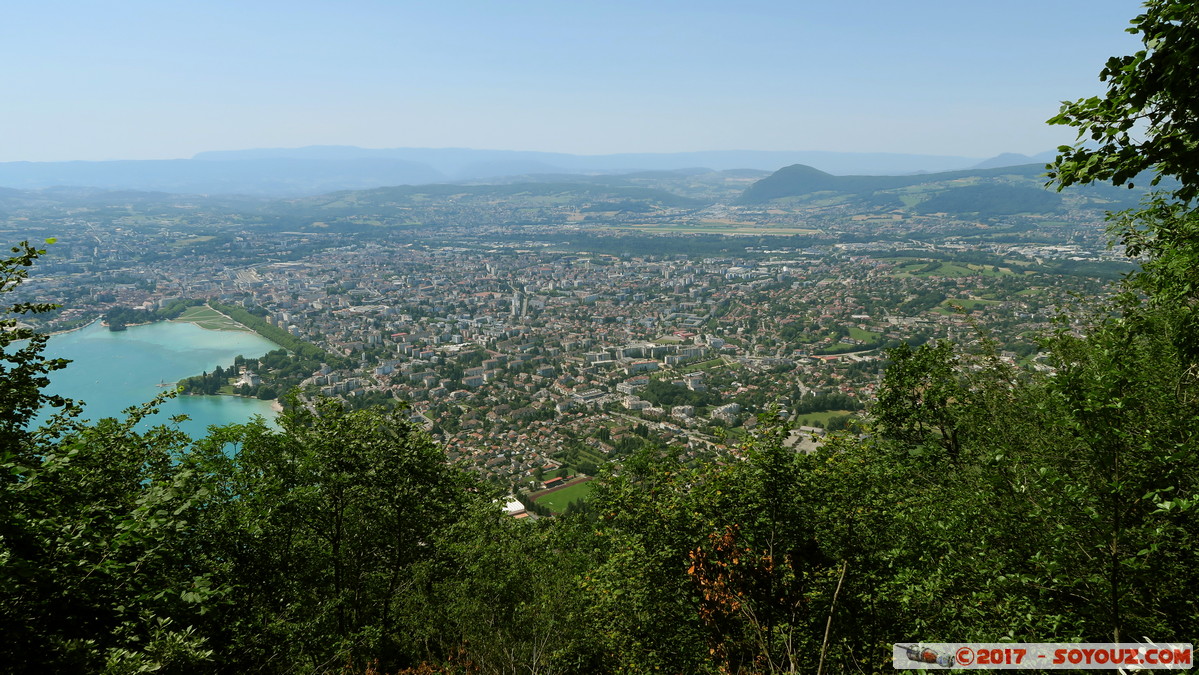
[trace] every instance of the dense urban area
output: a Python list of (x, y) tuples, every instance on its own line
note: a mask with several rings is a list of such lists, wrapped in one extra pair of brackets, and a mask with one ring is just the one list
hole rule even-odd
[[(225, 211), (206, 202), (174, 203), (136, 194), (130, 201), (45, 210), (8, 219), (9, 232), (34, 230), (57, 239), (23, 293), (62, 306), (37, 326), (54, 332), (103, 318), (113, 329), (166, 317), (227, 329), (231, 318), (258, 331), (284, 348), (260, 358), (241, 359), (182, 383), (184, 393), (341, 398), (353, 406), (402, 403), (456, 461), (519, 494), (590, 476), (646, 444), (679, 445), (692, 460), (730, 452), (768, 411), (795, 427), (790, 442), (809, 450), (824, 432), (848, 427), (873, 400), (888, 347), (948, 339), (1029, 369), (1045, 369), (1037, 344), (1066, 306), (1082, 313), (1128, 265), (1101, 235), (1102, 200), (1051, 202), (1048, 213), (916, 213), (895, 203), (815, 198), (744, 205), (735, 197), (752, 180), (739, 172), (664, 174), (651, 183), (724, 201), (669, 205), (661, 190), (627, 186), (604, 194), (560, 185), (505, 194), (442, 195), (348, 210), (326, 221), (319, 203), (293, 207), (284, 224)], [(1055, 195), (1037, 187), (1011, 187), (1006, 183), (1040, 175), (1040, 167), (1018, 167), (966, 182)], [(360, 192), (325, 198), (354, 203), (369, 201)]]

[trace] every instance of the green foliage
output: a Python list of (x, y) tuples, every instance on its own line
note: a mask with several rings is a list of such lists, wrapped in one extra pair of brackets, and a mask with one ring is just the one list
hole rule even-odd
[(1178, 329), (1176, 346), (1190, 361), (1199, 358), (1199, 289), (1193, 273), (1199, 260), (1199, 229), (1192, 206), (1199, 193), (1199, 161), (1195, 160), (1199, 139), (1199, 98), (1191, 78), (1199, 61), (1194, 45), (1199, 43), (1199, 11), (1194, 4), (1175, 0), (1149, 0), (1127, 32), (1140, 35), (1144, 48), (1131, 55), (1110, 58), (1099, 76), (1107, 85), (1106, 95), (1064, 103), (1061, 112), (1048, 122), (1076, 127), (1080, 141), (1088, 139), (1097, 146), (1062, 146), (1054, 163), (1049, 166), (1051, 180), (1060, 187), (1106, 181), (1131, 187), (1138, 174), (1153, 171), (1152, 185), (1167, 187), (1145, 199), (1140, 207), (1109, 216), (1113, 236), (1126, 246), (1129, 255), (1145, 257), (1141, 270), (1131, 275), (1131, 289), (1147, 294), (1151, 303), (1175, 311)]
[(684, 386), (661, 380), (652, 380), (649, 384), (637, 392), (639, 396), (656, 405), (661, 406), (691, 405), (698, 407), (719, 404), (719, 394), (709, 391), (694, 391)]
[(1060, 210), (1062, 202), (1060, 196), (1044, 190), (1031, 187), (996, 184), (986, 184), (961, 187), (942, 192), (917, 205), (916, 210), (920, 213), (976, 213), (982, 217), (1010, 215), (1022, 213), (1051, 213)]
[(178, 385), (183, 393), (189, 393), (211, 395), (216, 395), (220, 389), (228, 384), (230, 379), (236, 375), (236, 371), (232, 368), (227, 370), (218, 365), (211, 373), (205, 372), (200, 375), (184, 379)]
[(582, 584), (587, 604), (585, 618), (592, 627), (598, 647), (609, 661), (613, 672), (701, 672), (707, 662), (700, 621), (694, 610), (696, 593), (685, 574), (688, 552), (703, 538), (702, 513), (691, 507), (687, 483), (698, 476), (684, 468), (677, 458), (646, 449), (627, 461), (619, 475), (599, 480), (591, 496), (599, 520), (588, 547), (595, 547), (596, 557)]
[(491, 506), (474, 510), (435, 544), (436, 557), (421, 565), (415, 578), (427, 590), (421, 594), (410, 639), (424, 643), (430, 655), (451, 661), (457, 658), (468, 662), (480, 672), (597, 672), (605, 669), (596, 652), (596, 642), (579, 619), (586, 609), (577, 585), (589, 562), (584, 549), (577, 548), (575, 528), (514, 521)]
[(1049, 166), (1050, 178), (1061, 186), (1107, 181), (1124, 186), (1146, 170), (1154, 170), (1153, 185), (1158, 185), (1162, 177), (1177, 177), (1179, 184), (1172, 193), (1186, 203), (1199, 196), (1199, 165), (1195, 153), (1199, 137), (1199, 95), (1192, 84), (1198, 58), (1194, 46), (1199, 43), (1199, 11), (1192, 3), (1175, 0), (1148, 0), (1142, 14), (1133, 19), (1127, 32), (1140, 35), (1144, 48), (1131, 55), (1111, 57), (1098, 75), (1107, 85), (1107, 94), (1064, 103), (1060, 113), (1048, 122), (1077, 128), (1080, 141), (1087, 140), (1098, 146), (1061, 146), (1059, 158)]
[[(44, 405), (63, 407), (67, 402), (60, 397), (46, 394), (41, 390), (49, 383), (47, 374), (66, 366), (68, 362), (63, 359), (48, 359), (41, 355), (49, 336), (37, 333), (15, 318), (26, 313), (50, 312), (56, 306), (45, 303), (18, 303), (5, 308), (0, 317), (0, 459), (15, 451), (18, 455), (26, 434), (26, 426)], [(22, 242), (10, 250), (14, 255), (0, 260), (0, 294), (9, 293), (28, 276), (28, 268), (46, 251)]]
[[(1058, 375), (1046, 385), (1046, 406), (1057, 406), (1058, 448), (1066, 448), (1068, 460), (1041, 457), (1042, 468), (1035, 478), (1044, 496), (1034, 507), (1036, 515), (1052, 513), (1064, 525), (1043, 542), (1058, 551), (1057, 555), (1038, 554), (1031, 560), (1041, 565), (1042, 576), (1057, 570), (1061, 605), (1073, 606), (1077, 617), (1087, 621), (1090, 634), (1119, 639), (1126, 636), (1170, 633), (1195, 634), (1196, 625), (1182, 617), (1195, 611), (1195, 603), (1176, 588), (1195, 583), (1195, 572), (1181, 569), (1177, 556), (1194, 547), (1197, 531), (1182, 513), (1196, 496), (1199, 457), (1194, 444), (1199, 386), (1194, 373), (1173, 349), (1171, 317), (1157, 313), (1140, 313), (1133, 317), (1110, 319), (1093, 329), (1084, 342), (1063, 331), (1051, 344)], [(1169, 577), (1171, 584), (1158, 583)]]
[[(193, 560), (217, 571), (215, 581), (227, 590), (227, 603), (211, 611), (207, 631), (227, 662), (251, 671), (269, 663), (292, 664), (320, 673), (332, 663), (352, 663), (361, 668), (372, 658), (382, 659), (388, 668), (403, 664), (415, 646), (404, 641), (405, 605), (415, 583), (411, 569), (436, 553), (429, 545), (440, 530), (453, 524), (477, 497), (475, 482), (444, 463), (444, 455), (425, 435), (397, 414), (380, 410), (346, 411), (338, 400), (324, 400), (311, 405), (293, 405), (279, 420), (280, 431), (269, 430), (263, 422), (217, 430), (185, 463), (213, 480), (212, 498), (202, 509), (201, 535), (192, 542)], [(231, 457), (223, 453), (227, 443), (236, 443), (237, 453)]]
[(1160, 195), (1153, 195), (1139, 208), (1113, 215), (1111, 230), (1125, 246), (1129, 256), (1142, 256), (1141, 269), (1129, 275), (1127, 287), (1134, 292), (1144, 294), (1151, 305), (1171, 314), (1176, 323), (1175, 346), (1190, 362), (1199, 359), (1199, 284), (1195, 272), (1199, 259), (1199, 215), (1186, 204), (1170, 200)]
[(132, 427), (154, 409), (153, 404), (128, 410), (123, 421), (108, 419), (86, 427), (62, 415), (25, 442), (23, 461), (4, 460), (5, 481), (0, 498), (5, 516), (0, 563), (0, 623), (6, 636), (1, 657), (11, 672), (79, 671), (98, 672), (107, 661), (117, 673), (133, 662), (188, 672), (188, 665), (206, 661), (205, 639), (186, 627), (172, 629), (172, 623), (190, 623), (206, 605), (212, 591), (208, 571), (191, 566), (185, 555), (187, 534), (205, 489), (176, 459), (189, 440), (182, 433), (162, 426), (137, 434)]
[(173, 319), (178, 317), (189, 307), (203, 304), (200, 300), (185, 300), (175, 300), (161, 308), (153, 310), (134, 309), (125, 307), (112, 308), (105, 313), (104, 320), (109, 326), (110, 330), (124, 330), (127, 325), (150, 323), (166, 319)]
[(887, 352), (891, 362), (885, 373), (874, 412), (878, 430), (882, 435), (919, 447), (929, 443), (936, 443), (944, 447), (955, 460), (961, 454), (961, 412), (969, 395), (955, 370), (956, 360), (952, 343), (942, 341), (934, 345), (926, 344), (914, 349), (905, 343)]
[(303, 358), (317, 362), (330, 360), (329, 355), (317, 346), (295, 337), (283, 329), (267, 322), (260, 316), (241, 307), (210, 301), (209, 306), (241, 323), (265, 338)]
[(820, 395), (811, 392), (801, 397), (792, 405), (791, 412), (800, 415), (808, 413), (836, 410), (857, 410), (864, 407), (860, 399), (840, 392), (834, 392)]

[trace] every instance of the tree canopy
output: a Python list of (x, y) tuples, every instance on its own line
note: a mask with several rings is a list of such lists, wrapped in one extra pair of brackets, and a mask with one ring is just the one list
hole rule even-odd
[(1064, 103), (1060, 113), (1048, 122), (1078, 128), (1079, 144), (1061, 147), (1059, 157), (1048, 167), (1051, 180), (1061, 188), (1100, 181), (1129, 186), (1143, 172), (1152, 172), (1151, 184), (1160, 187), (1137, 208), (1110, 215), (1111, 232), (1133, 258), (1141, 258), (1142, 268), (1130, 276), (1130, 289), (1147, 295), (1150, 302), (1175, 316), (1175, 345), (1187, 359), (1199, 359), (1199, 216), (1192, 206), (1199, 193), (1199, 93), (1194, 86), (1195, 73), (1199, 71), (1199, 6), (1176, 0), (1148, 0), (1142, 14), (1133, 19), (1128, 32), (1140, 35), (1144, 48), (1131, 55), (1111, 57), (1099, 75), (1107, 85), (1107, 94)]
[(1091, 143), (1062, 147), (1056, 161), (1050, 165), (1050, 178), (1062, 186), (1103, 181), (1125, 186), (1144, 171), (1153, 171), (1155, 186), (1165, 176), (1179, 180), (1172, 192), (1177, 198), (1190, 203), (1199, 193), (1199, 95), (1193, 84), (1199, 61), (1199, 11), (1193, 3), (1176, 0), (1149, 0), (1127, 30), (1141, 37), (1144, 48), (1131, 55), (1111, 56), (1099, 74), (1100, 80), (1107, 83), (1107, 94), (1064, 103), (1059, 114), (1048, 122), (1077, 128), (1079, 140)]

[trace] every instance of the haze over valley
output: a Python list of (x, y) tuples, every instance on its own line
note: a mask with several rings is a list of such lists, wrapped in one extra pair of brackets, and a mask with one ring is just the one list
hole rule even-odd
[(81, 162), (0, 162), (0, 187), (37, 189), (66, 186), (195, 194), (243, 194), (273, 196), (299, 196), (335, 190), (455, 182), (487, 181), (516, 176), (559, 175), (599, 175), (706, 168), (716, 171), (742, 169), (773, 171), (787, 165), (806, 164), (834, 174), (907, 174), (979, 167), (1005, 166), (1048, 161), (1054, 153), (1045, 153), (1032, 157), (1008, 153), (986, 160), (959, 157), (881, 153), (737, 151), (580, 156), (560, 153), (417, 148), (376, 150), (343, 146), (204, 152), (190, 159)]
[[(1104, 211), (1133, 204), (1142, 192), (1090, 186), (1060, 193), (1045, 188), (1042, 163), (938, 173), (838, 176), (801, 164), (770, 172), (756, 169), (641, 170), (633, 173), (527, 174), (486, 181), (390, 186), (286, 198), (61, 188), (5, 191), (0, 199), (8, 236), (57, 239), (21, 294), (58, 303), (61, 309), (30, 321), (46, 330), (62, 330), (101, 318), (124, 325), (171, 318), (248, 312), (265, 337), (312, 346), (282, 360), (248, 359), (213, 380), (183, 382), (186, 391), (280, 398), (295, 386), (306, 396), (334, 396), (351, 404), (403, 405), (450, 450), (498, 485), (524, 484), (535, 471), (564, 466), (590, 476), (639, 444), (588, 446), (587, 430), (650, 423), (648, 439), (679, 442), (696, 458), (727, 452), (770, 406), (780, 407), (794, 424), (815, 429), (842, 424), (871, 403), (887, 347), (946, 338), (972, 344), (971, 326), (986, 327), (1010, 363), (1038, 367), (1035, 336), (1072, 292), (1100, 293), (1103, 283), (1130, 269), (1121, 252), (1107, 250), (1100, 224)], [(515, 409), (544, 428), (541, 439), (513, 442), (508, 414)], [(650, 381), (688, 393), (641, 399), (635, 392)], [(257, 152), (242, 158), (193, 161), (262, 163)]]

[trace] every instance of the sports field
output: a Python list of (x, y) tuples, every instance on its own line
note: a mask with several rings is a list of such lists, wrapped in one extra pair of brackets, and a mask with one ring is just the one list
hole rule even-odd
[(591, 488), (591, 481), (586, 481), (554, 491), (537, 499), (536, 503), (546, 507), (556, 513), (563, 513), (572, 502), (584, 499), (589, 495)]

